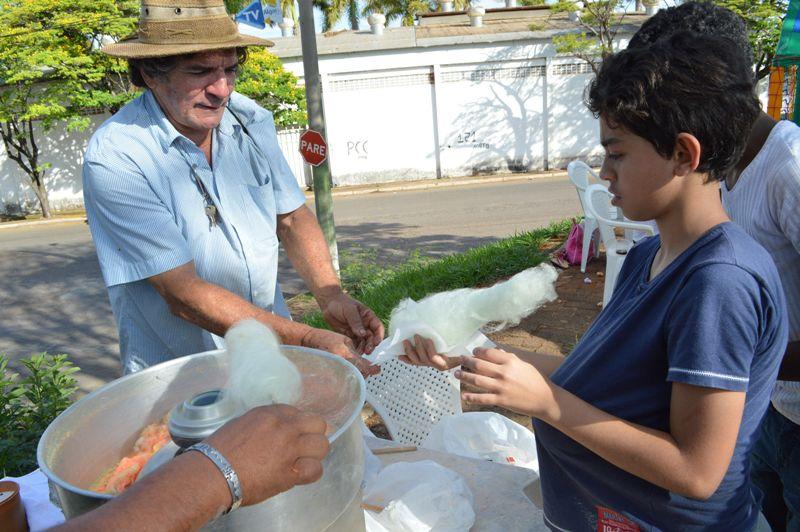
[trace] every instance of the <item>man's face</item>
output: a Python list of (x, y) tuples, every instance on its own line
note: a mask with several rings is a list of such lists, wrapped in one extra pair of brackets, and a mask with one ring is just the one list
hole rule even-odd
[(229, 98), (233, 91), (238, 68), (236, 51), (232, 49), (191, 55), (181, 60), (173, 71), (162, 79), (145, 76), (145, 80), (170, 121), (179, 132), (196, 142), (205, 138), (210, 130), (219, 125)]
[(656, 218), (667, 209), (679, 184), (674, 178), (674, 166), (672, 160), (666, 159), (658, 153), (650, 142), (622, 128), (612, 128), (601, 116), (601, 143), (607, 152), (600, 173), (600, 178), (609, 181), (609, 190), (614, 196), (611, 203), (621, 208), (625, 216), (632, 220), (650, 220)]

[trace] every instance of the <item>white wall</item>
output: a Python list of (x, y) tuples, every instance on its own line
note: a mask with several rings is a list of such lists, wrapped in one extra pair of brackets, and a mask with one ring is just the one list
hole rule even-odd
[[(45, 181), (52, 210), (60, 210), (83, 207), (83, 194), (81, 172), (83, 157), (88, 141), (95, 129), (105, 121), (109, 115), (105, 114), (92, 117), (92, 124), (84, 132), (67, 132), (63, 126), (58, 126), (46, 134), (40, 128), (36, 128), (36, 139), (40, 149), (40, 164), (49, 163), (53, 166), (47, 170)], [(39, 210), (39, 203), (29, 184), (28, 177), (15, 161), (9, 159), (3, 146), (0, 141), (0, 212), (13, 213), (26, 212)], [(279, 131), (278, 137), (279, 144), (301, 187), (311, 186), (306, 178), (305, 165), (298, 151), (300, 128)]]

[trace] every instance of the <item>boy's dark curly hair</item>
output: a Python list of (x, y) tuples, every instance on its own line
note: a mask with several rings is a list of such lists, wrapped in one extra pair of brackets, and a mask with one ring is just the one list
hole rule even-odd
[(657, 41), (648, 47), (627, 49), (606, 58), (597, 76), (588, 87), (587, 105), (596, 117), (601, 117), (612, 127), (620, 127), (650, 142), (658, 153), (668, 159), (674, 152), (678, 133), (691, 133), (701, 143), (702, 151), (698, 172), (707, 173), (709, 180), (722, 180), (740, 159), (752, 125), (760, 110), (760, 105), (754, 93), (754, 79), (748, 65), (739, 50), (731, 47), (728, 39), (707, 36), (684, 30)]
[(753, 53), (745, 23), (741, 17), (729, 9), (716, 5), (710, 1), (692, 1), (673, 7), (661, 10), (646, 21), (630, 40), (627, 48), (640, 48), (648, 46), (660, 39), (671, 35), (677, 32), (689, 30), (704, 35), (728, 38), (743, 55), (748, 65), (753, 65)]

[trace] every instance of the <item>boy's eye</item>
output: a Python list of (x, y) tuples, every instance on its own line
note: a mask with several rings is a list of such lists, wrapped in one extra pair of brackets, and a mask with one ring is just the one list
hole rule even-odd
[(623, 156), (620, 154), (612, 154), (610, 153), (606, 155), (607, 158), (613, 160), (618, 160)]

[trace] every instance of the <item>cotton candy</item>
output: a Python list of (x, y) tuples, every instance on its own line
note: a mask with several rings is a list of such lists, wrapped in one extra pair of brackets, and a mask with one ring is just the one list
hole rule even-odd
[(558, 273), (549, 263), (535, 267), (525, 270), (504, 281), (485, 289), (461, 289), (430, 295), (417, 302), (407, 298), (400, 302), (391, 314), (388, 337), (398, 340), (397, 332), (402, 330), (399, 340), (411, 339), (421, 324), (426, 324), (425, 330), (417, 331), (422, 335), (431, 328), (437, 335), (428, 335), (434, 342), (437, 351), (444, 353), (455, 346), (468, 344), (478, 331), (490, 323), (495, 324), (495, 330), (514, 325), (547, 302), (553, 301), (557, 297), (554, 286)]
[(283, 354), (277, 337), (269, 327), (253, 319), (247, 319), (237, 323), (229, 329), (225, 336), (230, 372), (227, 388), (232, 398), (239, 400), (249, 409), (257, 406), (275, 404), (295, 404), (301, 397), (301, 376), (295, 365)]

